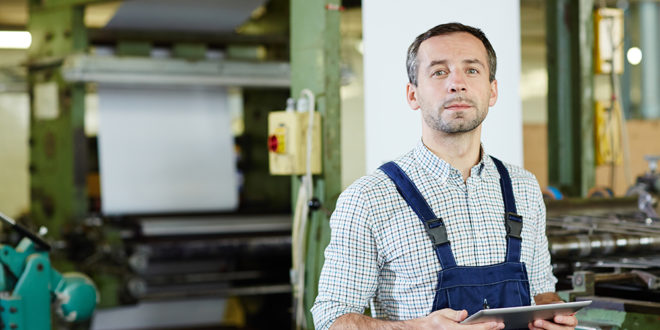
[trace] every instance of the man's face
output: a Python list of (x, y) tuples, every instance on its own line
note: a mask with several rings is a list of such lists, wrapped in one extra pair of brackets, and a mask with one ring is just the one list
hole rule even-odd
[(466, 32), (458, 32), (429, 38), (420, 45), (417, 57), (418, 63), (418, 82), (417, 87), (409, 83), (407, 87), (407, 101), (413, 110), (421, 109), (424, 129), (430, 129), (446, 133), (460, 133), (472, 131), (480, 125), (487, 115), (489, 107), (494, 105), (497, 99), (497, 81), (489, 82), (489, 72), (486, 49), (480, 40)]

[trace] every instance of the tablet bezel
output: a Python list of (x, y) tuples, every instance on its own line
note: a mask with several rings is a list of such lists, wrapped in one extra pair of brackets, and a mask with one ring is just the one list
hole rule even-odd
[(551, 319), (556, 315), (568, 315), (573, 313), (584, 307), (590, 305), (592, 300), (582, 301), (563, 303), (558, 303), (530, 306), (524, 306), (503, 308), (487, 309), (482, 310), (472, 315), (460, 323), (465, 325), (479, 323), (494, 321), (499, 322), (504, 322), (505, 329), (514, 328), (526, 328), (528, 323), (538, 319)]

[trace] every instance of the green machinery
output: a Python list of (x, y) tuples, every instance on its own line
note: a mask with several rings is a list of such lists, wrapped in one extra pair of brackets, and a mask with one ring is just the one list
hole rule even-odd
[[(93, 166), (96, 162), (92, 144), (85, 134), (85, 94), (95, 89), (94, 82), (66, 76), (72, 71), (91, 70), (92, 74), (109, 74), (113, 79), (127, 73), (132, 74), (139, 68), (140, 77), (155, 80), (168, 80), (168, 68), (187, 70), (191, 68), (199, 75), (187, 80), (213, 80), (212, 84), (232, 85), (250, 78), (267, 76), (271, 73), (287, 78), (270, 89), (260, 86), (244, 86), (245, 114), (245, 133), (237, 144), (242, 150), (245, 159), (261, 164), (260, 151), (255, 145), (262, 145), (259, 134), (265, 134), (265, 118), (260, 112), (284, 104), (288, 93), (288, 65), (272, 64), (242, 59), (240, 54), (234, 57), (244, 61), (205, 61), (204, 57), (208, 47), (225, 47), (230, 59), (242, 45), (267, 44), (273, 47), (274, 58), (287, 53), (279, 49), (286, 47), (285, 34), (269, 25), (261, 27), (254, 22), (246, 28), (254, 34), (235, 35), (156, 32), (135, 33), (131, 31), (111, 32), (86, 28), (85, 21), (86, 6), (111, 1), (107, 0), (28, 0), (29, 16), (28, 28), (33, 39), (28, 62), (31, 106), (30, 127), (30, 218), (36, 226), (49, 227), (49, 239), (59, 240), (78, 233), (76, 229), (87, 226), (87, 219), (97, 223), (94, 213), (99, 206), (91, 192), (99, 187), (93, 184)], [(288, 204), (288, 195), (281, 193), (288, 190), (289, 182), (286, 178), (270, 178), (265, 167), (247, 166), (243, 170), (247, 194), (242, 202), (261, 209), (272, 209), (279, 212)], [(92, 276), (102, 292), (102, 306), (114, 306), (123, 301), (120, 292), (127, 276), (124, 263), (115, 267), (114, 259), (110, 262), (86, 271)], [(99, 246), (106, 237), (111, 236), (112, 251), (123, 252), (122, 240), (112, 227), (98, 225), (91, 240)], [(110, 58), (106, 67), (93, 66), (99, 63), (91, 50), (93, 43), (116, 45), (117, 57)], [(151, 60), (147, 55), (155, 43), (171, 46), (173, 58), (164, 62), (146, 64)], [(87, 246), (85, 252), (77, 251), (82, 256), (73, 261), (54, 260), (60, 269), (72, 269), (82, 258), (99, 251)], [(288, 1), (276, 1), (269, 9), (278, 12), (288, 12)], [(276, 34), (273, 41), (258, 35), (260, 30)], [(78, 63), (85, 66), (80, 70), (73, 70), (66, 65)], [(264, 143), (262, 155), (267, 155)], [(99, 270), (107, 266), (112, 271)], [(109, 67), (113, 69), (108, 72), (102, 70)], [(129, 67), (118, 65), (128, 63)]]
[(98, 301), (98, 296), (95, 286), (88, 277), (80, 273), (68, 273), (62, 274), (51, 267), (49, 255), (50, 246), (45, 242), (16, 223), (11, 219), (0, 213), (0, 218), (24, 236), (16, 248), (6, 245), (0, 245), (0, 278), (0, 328), (34, 330), (51, 329), (51, 303), (55, 303), (57, 313), (65, 320), (70, 322), (87, 320), (92, 314)]
[[(322, 174), (314, 178), (314, 196), (318, 198), (323, 208), (329, 210), (334, 210), (336, 201), (341, 191), (340, 118), (340, 71), (339, 67), (340, 53), (340, 0), (291, 0), (291, 95), (298, 95), (302, 89), (310, 89), (317, 97), (316, 109), (322, 114)], [(329, 214), (317, 211), (311, 214), (308, 226), (306, 254), (305, 296), (304, 300), (307, 328), (313, 328), (310, 310), (316, 297), (319, 277), (324, 261), (323, 253), (330, 239)], [(299, 179), (292, 178), (292, 192), (298, 192)], [(293, 202), (297, 199), (294, 195)]]

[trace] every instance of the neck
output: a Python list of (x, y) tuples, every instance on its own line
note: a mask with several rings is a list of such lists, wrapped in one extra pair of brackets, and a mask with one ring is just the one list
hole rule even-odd
[(425, 146), (438, 157), (442, 159), (461, 172), (464, 181), (466, 181), (470, 174), (471, 168), (480, 161), (481, 143), (480, 145), (481, 125), (472, 131), (463, 133), (454, 133), (450, 134), (429, 129), (423, 128), (422, 140)]

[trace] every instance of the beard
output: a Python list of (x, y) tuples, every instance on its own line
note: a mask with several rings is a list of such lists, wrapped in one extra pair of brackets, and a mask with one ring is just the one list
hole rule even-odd
[[(454, 97), (442, 103), (438, 109), (434, 111), (422, 111), (423, 118), (426, 124), (434, 130), (449, 134), (462, 133), (469, 132), (475, 129), (482, 123), (486, 116), (487, 110), (480, 109), (475, 102), (468, 98), (459, 95), (458, 97)], [(474, 118), (469, 119), (470, 114), (465, 111), (458, 111), (451, 113), (452, 118), (448, 120), (443, 119), (441, 115), (443, 111), (452, 111), (450, 110), (443, 110), (452, 103), (460, 103), (458, 102), (467, 104), (473, 107), (476, 111)]]

